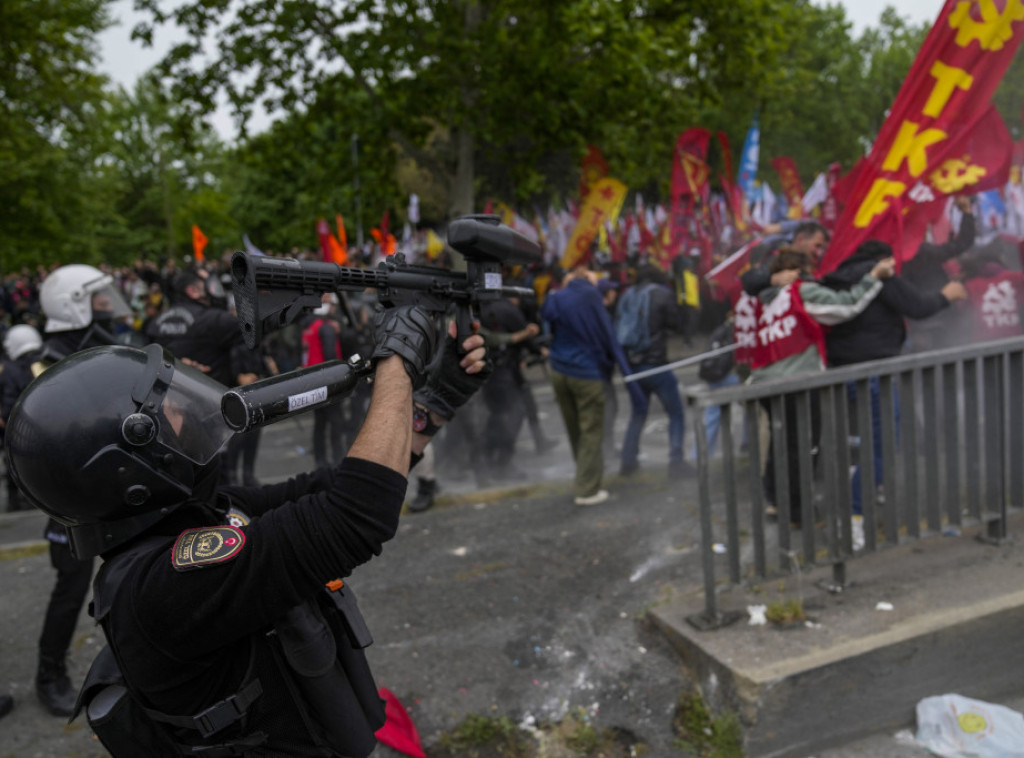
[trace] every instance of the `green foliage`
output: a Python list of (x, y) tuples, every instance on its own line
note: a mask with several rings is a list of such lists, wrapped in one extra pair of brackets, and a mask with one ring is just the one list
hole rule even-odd
[(475, 755), (477, 750), (485, 748), (507, 758), (523, 758), (531, 754), (532, 745), (523, 732), (507, 717), (488, 717), (475, 714), (470, 714), (452, 730), (441, 737), (441, 746), (452, 755)]
[(700, 758), (741, 758), (745, 755), (742, 745), (743, 740), (741, 727), (737, 715), (730, 713), (714, 717), (698, 693), (685, 693), (678, 699), (673, 725), (676, 738), (677, 748)]
[(806, 620), (806, 615), (803, 606), (802, 600), (795, 598), (789, 598), (782, 601), (771, 602), (766, 609), (765, 618), (772, 623), (779, 625), (786, 625)]
[[(803, 0), (694, 0), (683, 4), (669, 0), (374, 0), (282, 2), (278, 0), (136, 0), (149, 17), (134, 33), (144, 44), (161, 24), (175, 24), (188, 40), (173, 48), (155, 72), (130, 92), (113, 91), (96, 72), (96, 34), (107, 25), (106, 0), (5, 0), (0, 12), (0, 204), (0, 268), (40, 262), (127, 262), (141, 255), (180, 257), (191, 252), (191, 224), (198, 224), (210, 239), (209, 255), (236, 248), (245, 232), (263, 249), (317, 246), (315, 222), (342, 213), (352, 243), (390, 212), (392, 228), (401, 227), (410, 191), (419, 194), (423, 222), (435, 224), (494, 199), (538, 208), (577, 196), (579, 161), (590, 143), (601, 147), (614, 175), (655, 203), (667, 199), (675, 139), (683, 129), (697, 125), (726, 133), (737, 156), (753, 114), (762, 116), (761, 173), (771, 181), (770, 158), (792, 156), (806, 185), (833, 160), (850, 168), (872, 141), (927, 31), (888, 8), (877, 25), (855, 38), (842, 7)], [(277, 119), (267, 131), (226, 148), (205, 125), (220, 95), (243, 117), (260, 105)], [(1014, 136), (1020, 138), (1024, 59), (1019, 53), (994, 98)], [(712, 141), (713, 177), (722, 167), (721, 152)]]
[(92, 164), (106, 137), (98, 129), (103, 102), (102, 80), (93, 70), (96, 60), (94, 36), (108, 24), (103, 0), (68, 0), (64, 2), (37, 2), (33, 0), (6, 0), (0, 4), (0, 144), (0, 208), (0, 266), (6, 268), (27, 261), (55, 261), (80, 251), (93, 258), (100, 252), (95, 233), (104, 222), (102, 195), (107, 186)]

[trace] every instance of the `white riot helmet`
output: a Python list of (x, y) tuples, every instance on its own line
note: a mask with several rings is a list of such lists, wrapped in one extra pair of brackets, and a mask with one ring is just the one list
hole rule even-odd
[(112, 277), (91, 266), (82, 264), (72, 264), (58, 268), (47, 276), (40, 288), (40, 304), (47, 318), (45, 329), (47, 333), (68, 331), (86, 328), (96, 320), (120, 318), (132, 314), (122, 295), (114, 285)]
[(27, 353), (39, 350), (42, 346), (42, 339), (40, 334), (32, 325), (20, 324), (9, 328), (3, 338), (3, 348), (9, 358), (14, 360)]

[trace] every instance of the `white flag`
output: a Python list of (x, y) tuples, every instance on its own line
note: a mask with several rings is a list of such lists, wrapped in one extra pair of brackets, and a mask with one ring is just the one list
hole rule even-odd
[(819, 173), (811, 187), (807, 191), (802, 199), (802, 208), (805, 215), (810, 215), (811, 211), (818, 205), (824, 202), (828, 197), (828, 190), (827, 181), (824, 173)]

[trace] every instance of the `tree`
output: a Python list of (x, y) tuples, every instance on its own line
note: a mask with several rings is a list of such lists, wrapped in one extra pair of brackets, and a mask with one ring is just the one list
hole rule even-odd
[(737, 150), (756, 111), (760, 113), (761, 139), (761, 176), (774, 183), (767, 161), (780, 155), (794, 158), (805, 186), (831, 163), (837, 160), (846, 171), (853, 166), (870, 145), (895, 97), (928, 30), (928, 25), (911, 26), (890, 7), (883, 12), (878, 28), (869, 28), (857, 39), (852, 34), (852, 27), (841, 5), (820, 7), (804, 0), (794, 3), (785, 50), (778, 57), (779, 64), (766, 76), (763, 86), (728, 99), (720, 109), (706, 109), (702, 114), (702, 124), (725, 131)]
[[(723, 93), (742, 84), (757, 86), (775, 60), (790, 4), (779, 0), (740, 0), (724, 4), (716, 0), (623, 2), (616, 0), (451, 0), (331, 2), (327, 0), (187, 0), (165, 13), (157, 0), (141, 0), (136, 4), (151, 12), (152, 22), (136, 27), (135, 38), (151, 41), (154, 25), (173, 22), (185, 30), (188, 41), (175, 46), (160, 66), (184, 101), (200, 112), (211, 112), (218, 93), (223, 91), (242, 119), (256, 103), (291, 114), (308, 112), (333, 83), (346, 93), (360, 87), (372, 106), (375, 122), (393, 144), (447, 188), (449, 214), (473, 211), (478, 159), (490, 168), (487, 182), (522, 200), (547, 191), (550, 185), (571, 186), (565, 177), (541, 173), (538, 167), (562, 167), (589, 142), (606, 142), (629, 174), (648, 175), (671, 155), (672, 136), (691, 122), (703, 104), (720, 100)], [(214, 37), (216, 53), (208, 64), (200, 61)], [(435, 137), (434, 150), (424, 149), (430, 136)]]
[(191, 226), (198, 223), (210, 237), (211, 250), (239, 239), (236, 225), (231, 221), (227, 199), (222, 190), (222, 177), (227, 160), (225, 148), (210, 128), (182, 112), (154, 77), (146, 76), (140, 79), (131, 93), (121, 90), (112, 97), (112, 106), (107, 116), (112, 136), (102, 162), (118, 190), (112, 204), (120, 222), (110, 233), (107, 253), (116, 260), (129, 260), (143, 254), (177, 257), (191, 252)]
[(109, 24), (104, 0), (66, 0), (62, 2), (38, 2), (34, 0), (6, 0), (0, 6), (0, 159), (0, 250), (0, 263), (6, 270), (18, 263), (96, 260), (102, 251), (95, 232), (104, 224), (106, 183), (93, 162), (107, 136), (101, 128), (104, 105), (103, 78), (94, 71), (97, 53), (95, 35)]

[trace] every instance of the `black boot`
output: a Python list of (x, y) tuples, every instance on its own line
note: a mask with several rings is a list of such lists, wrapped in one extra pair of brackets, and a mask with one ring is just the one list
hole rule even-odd
[(421, 512), (430, 509), (434, 504), (434, 496), (437, 488), (436, 479), (429, 480), (422, 478), (418, 478), (418, 489), (416, 497), (408, 504), (407, 508), (412, 512)]
[(57, 716), (68, 717), (72, 714), (77, 696), (77, 692), (72, 687), (66, 672), (64, 660), (56, 661), (40, 657), (36, 681), (36, 690), (39, 700), (52, 715)]

